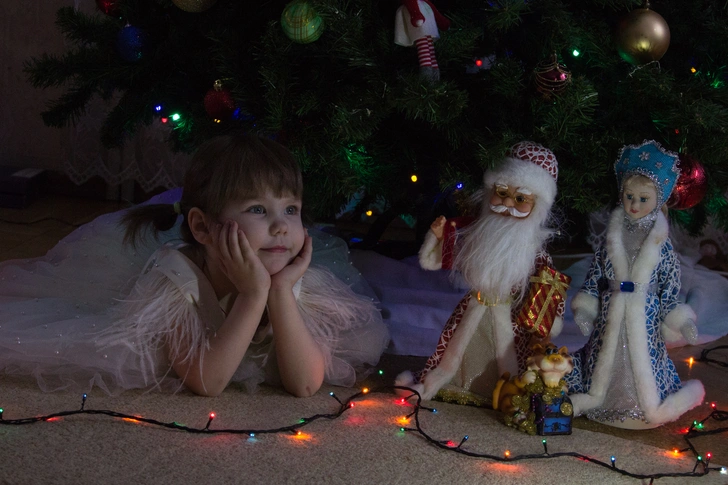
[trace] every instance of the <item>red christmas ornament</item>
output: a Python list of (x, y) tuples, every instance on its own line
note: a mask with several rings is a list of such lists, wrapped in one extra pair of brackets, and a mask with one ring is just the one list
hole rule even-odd
[(226, 120), (231, 117), (235, 110), (235, 104), (231, 92), (227, 89), (223, 88), (220, 80), (216, 80), (213, 89), (208, 91), (204, 98), (204, 107), (209, 116), (217, 120)]
[(684, 154), (680, 154), (677, 166), (681, 169), (681, 173), (678, 179), (671, 195), (668, 201), (668, 207), (672, 209), (683, 210), (691, 208), (698, 204), (706, 194), (708, 185), (705, 170), (701, 163), (693, 157)]
[(97, 8), (107, 15), (113, 16), (117, 16), (120, 12), (119, 5), (122, 0), (96, 0)]
[(559, 63), (555, 52), (549, 59), (539, 62), (534, 70), (536, 90), (542, 94), (545, 99), (550, 100), (554, 94), (558, 94), (564, 90), (571, 81), (571, 74), (565, 65)]

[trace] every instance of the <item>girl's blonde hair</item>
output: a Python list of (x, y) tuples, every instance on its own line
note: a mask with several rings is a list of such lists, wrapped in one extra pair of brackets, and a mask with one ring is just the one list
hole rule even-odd
[(178, 206), (179, 214), (173, 204), (153, 204), (141, 205), (127, 211), (120, 222), (126, 227), (124, 242), (134, 245), (152, 229), (154, 236), (173, 227), (180, 212), (183, 217), (181, 228), (182, 239), (189, 244), (197, 244), (187, 224), (187, 215), (190, 209), (197, 207), (210, 216), (217, 217), (228, 202), (258, 197), (269, 191), (276, 197), (291, 195), (300, 199), (304, 193), (300, 168), (290, 151), (275, 141), (250, 134), (236, 134), (216, 137), (202, 144), (193, 156), (184, 180), (182, 197)]

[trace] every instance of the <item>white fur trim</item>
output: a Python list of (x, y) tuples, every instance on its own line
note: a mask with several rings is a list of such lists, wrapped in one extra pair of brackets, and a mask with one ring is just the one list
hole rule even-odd
[(443, 242), (439, 241), (432, 230), (428, 230), (423, 243), (418, 254), (420, 266), (426, 270), (438, 270), (442, 268), (442, 250)]
[(594, 322), (599, 312), (600, 299), (580, 290), (571, 301), (571, 308), (574, 314), (578, 314), (586, 320)]
[(470, 341), (485, 313), (486, 307), (482, 305), (475, 304), (471, 301), (467, 307), (462, 319), (458, 325), (449, 342), (442, 356), (438, 366), (428, 372), (424, 378), (424, 387), (422, 395), (423, 399), (432, 399), (442, 386), (448, 384), (459, 368), (466, 349)]
[(492, 322), (494, 337), (496, 348), (496, 358), (498, 367), (499, 375), (508, 372), (512, 375), (517, 375), (518, 371), (517, 352), (516, 352), (512, 318), (511, 315), (511, 305), (498, 305), (494, 307), (490, 307), (494, 321)]
[(663, 329), (666, 327), (671, 330), (679, 332), (683, 325), (690, 321), (697, 322), (697, 317), (694, 311), (688, 304), (680, 303), (666, 316), (663, 322)]
[[(421, 396), (425, 387), (421, 384), (414, 382), (414, 376), (411, 371), (405, 370), (398, 375), (395, 379), (395, 386), (407, 387), (416, 390)], [(395, 389), (395, 393), (400, 396), (404, 396), (405, 397), (411, 395), (411, 392), (403, 389)]]
[(683, 387), (679, 391), (668, 396), (665, 399), (659, 406), (654, 409), (645, 409), (645, 417), (648, 422), (654, 424), (662, 424), (674, 421), (686, 412), (701, 404), (705, 395), (705, 391), (701, 382), (697, 380), (691, 380), (683, 383)]
[(563, 317), (559, 316), (557, 316), (554, 320), (552, 327), (549, 333), (550, 337), (554, 337), (559, 336), (563, 329)]
[(661, 328), (661, 332), (664, 340), (671, 343), (676, 342), (682, 339), (682, 335), (680, 331), (671, 330), (668, 326), (662, 325)]
[(555, 199), (557, 191), (557, 185), (552, 175), (546, 170), (540, 167), (532, 162), (510, 157), (506, 157), (502, 164), (495, 169), (486, 171), (484, 178), (484, 184), (486, 189), (490, 189), (495, 184), (503, 184), (512, 187), (522, 187), (527, 189), (537, 196), (537, 205), (542, 203), (550, 208)]

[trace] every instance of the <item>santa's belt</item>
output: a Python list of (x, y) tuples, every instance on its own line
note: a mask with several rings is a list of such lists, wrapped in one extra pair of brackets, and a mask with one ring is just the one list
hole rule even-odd
[(657, 284), (649, 284), (626, 281), (609, 280), (609, 289), (614, 292), (637, 293), (647, 294), (648, 293), (657, 291)]
[(512, 302), (512, 298), (510, 296), (503, 298), (497, 297), (493, 300), (486, 298), (481, 292), (473, 290), (471, 293), (474, 298), (482, 305), (490, 307), (494, 307), (500, 305), (508, 304), (509, 306)]

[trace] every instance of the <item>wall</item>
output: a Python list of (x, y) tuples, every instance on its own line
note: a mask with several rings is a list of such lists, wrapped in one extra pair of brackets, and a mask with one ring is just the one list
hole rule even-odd
[(2, 97), (0, 104), (0, 166), (36, 167), (61, 170), (63, 158), (68, 152), (70, 128), (49, 128), (44, 125), (40, 116), (47, 102), (59, 96), (64, 90), (57, 88), (44, 90), (32, 88), (23, 71), (23, 63), (32, 56), (40, 56), (44, 52), (56, 54), (64, 52), (64, 38), (55, 25), (55, 13), (60, 7), (74, 4), (69, 0), (43, 0), (37, 1), (1, 0), (0, 5), (0, 90)]

